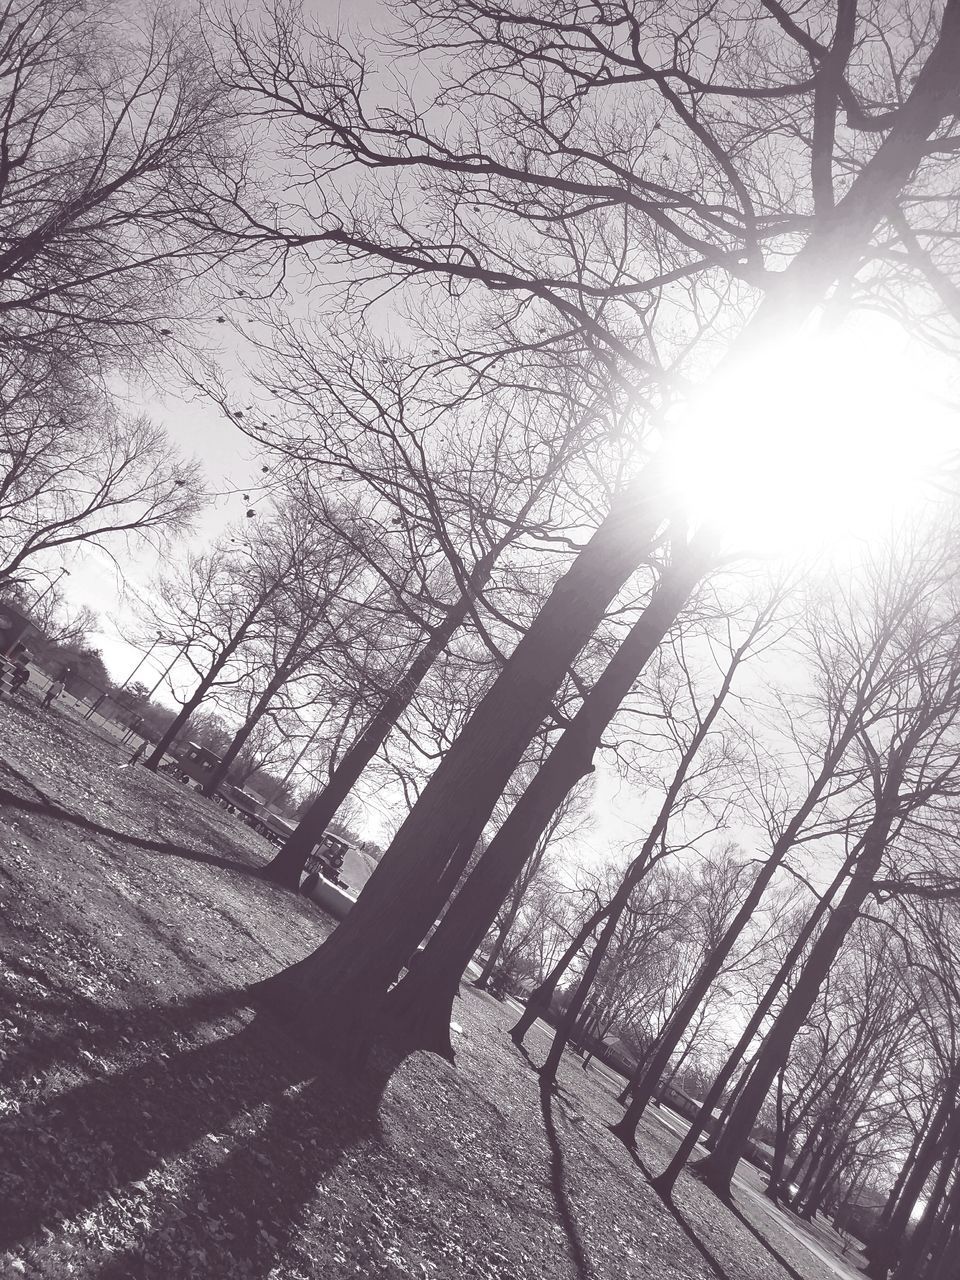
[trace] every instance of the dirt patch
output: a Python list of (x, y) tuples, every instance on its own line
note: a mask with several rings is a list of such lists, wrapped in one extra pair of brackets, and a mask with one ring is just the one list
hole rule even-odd
[[(677, 1209), (664, 1204), (604, 1125), (617, 1114), (608, 1081), (571, 1060), (563, 1066), (557, 1098), (542, 1100), (535, 1075), (504, 1034), (515, 1011), (467, 988), (458, 1006), (457, 1068), (419, 1054), (391, 1074), (384, 1063), (351, 1077), (306, 1056), (277, 1025), (247, 1007), (246, 987), (315, 947), (333, 925), (314, 905), (268, 885), (254, 874), (272, 850), (248, 829), (191, 791), (138, 769), (121, 769), (125, 754), (70, 716), (21, 704), (0, 707), (0, 897), (3, 913), (0, 1037), (0, 1273), (49, 1278), (259, 1277), (282, 1280), (348, 1276), (469, 1278), (714, 1277), (718, 1280), (821, 1280), (830, 1275), (801, 1245), (756, 1222), (754, 1205), (737, 1217), (689, 1178), (680, 1181)], [(641, 1132), (641, 1161), (658, 1170), (670, 1155), (670, 1136), (652, 1122)]]

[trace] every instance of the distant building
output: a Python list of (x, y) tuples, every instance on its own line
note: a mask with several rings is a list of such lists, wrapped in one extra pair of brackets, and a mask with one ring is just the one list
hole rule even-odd
[(35, 649), (44, 638), (41, 630), (22, 609), (8, 600), (0, 600), (0, 654), (8, 654), (17, 643), (22, 643), (29, 649)]
[(864, 1243), (868, 1243), (874, 1235), (887, 1200), (887, 1194), (871, 1187), (861, 1187), (855, 1189), (849, 1197), (839, 1205), (834, 1216), (834, 1224), (837, 1229), (854, 1236)]

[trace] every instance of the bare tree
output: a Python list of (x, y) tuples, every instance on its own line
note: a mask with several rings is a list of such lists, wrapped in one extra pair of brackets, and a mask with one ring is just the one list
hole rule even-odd
[(268, 632), (270, 611), (310, 556), (309, 532), (293, 508), (269, 521), (259, 524), (255, 536), (226, 537), (210, 552), (189, 557), (183, 573), (168, 575), (159, 581), (149, 624), (194, 672), (198, 681), (144, 764), (156, 770), (167, 750), (217, 682), (238, 677), (230, 667), (240, 650)]
[[(279, 406), (278, 420), (248, 409), (234, 415), (243, 429), (294, 467), (307, 492), (337, 493), (364, 514), (344, 532), (421, 638), (406, 667), (329, 774), (326, 786), (264, 874), (289, 888), (297, 888), (307, 854), (414, 699), (435, 663), (464, 628), (473, 629), (499, 659), (502, 646), (523, 626), (523, 603), (540, 601), (570, 552), (569, 526), (595, 517), (582, 493), (588, 486), (582, 458), (606, 433), (594, 387), (580, 385), (576, 371), (552, 365), (546, 370), (518, 358), (501, 384), (478, 391), (472, 384), (442, 385), (436, 371), (416, 367), (407, 351), (394, 352), (356, 328), (318, 342), (286, 323), (273, 326), (269, 367), (260, 379), (271, 403)], [(546, 372), (564, 385), (542, 385)]]
[(17, 0), (0, 14), (0, 81), (4, 87), (0, 117), (0, 334), (6, 358), (53, 366), (58, 359), (109, 364), (154, 341), (182, 312), (182, 285), (221, 258), (226, 243), (211, 217), (215, 208), (222, 222), (221, 173), (234, 160), (231, 133), (235, 112), (229, 94), (215, 75), (195, 22), (172, 9), (157, 8), (144, 23), (105, 0)]
[(5, 379), (0, 365), (0, 584), (26, 581), (63, 552), (90, 542), (107, 550), (124, 538), (155, 540), (187, 529), (201, 503), (202, 493), (197, 467), (182, 460), (164, 431), (144, 418), (125, 419), (105, 395), (61, 363), (50, 378), (11, 376)]
[[(359, 576), (360, 558), (327, 527), (320, 527), (294, 512), (285, 514), (282, 534), (293, 552), (287, 565), (277, 566), (279, 585), (258, 617), (256, 639), (245, 647), (246, 666), (241, 678), (251, 691), (244, 718), (218, 765), (203, 782), (204, 793), (212, 796), (230, 771), (235, 760), (284, 688), (323, 664), (331, 649), (338, 652), (346, 639), (347, 618), (353, 611), (351, 598)], [(363, 623), (353, 620), (352, 630)]]
[[(905, 850), (922, 857), (922, 844), (909, 849), (913, 838), (945, 818), (960, 790), (960, 674), (957, 601), (954, 585), (956, 547), (950, 528), (906, 546), (877, 568), (861, 606), (868, 611), (860, 629), (875, 635), (887, 635), (884, 679), (875, 687), (851, 745), (864, 775), (850, 786), (849, 802), (857, 819), (849, 841), (857, 850), (848, 884), (812, 947), (793, 988), (767, 1032), (748, 1079), (713, 1150), (700, 1167), (712, 1186), (725, 1193), (757, 1114), (865, 902), (872, 895), (888, 854), (894, 865)], [(823, 686), (825, 696), (832, 699), (842, 691), (844, 680), (840, 648), (833, 647)], [(902, 608), (905, 593), (911, 604)]]
[[(711, 295), (733, 304), (716, 308), (715, 335), (725, 343), (724, 374), (765, 344), (788, 337), (825, 301), (836, 281), (856, 275), (876, 257), (874, 237), (907, 190), (940, 189), (943, 160), (935, 154), (957, 108), (953, 68), (960, 49), (960, 5), (949, 0), (941, 23), (900, 55), (880, 87), (861, 44), (837, 43), (846, 53), (829, 89), (796, 64), (826, 56), (820, 32), (805, 49), (802, 33), (764, 23), (750, 57), (723, 32), (721, 57), (714, 23), (663, 10), (661, 40), (634, 40), (635, 13), (582, 23), (575, 12), (544, 5), (519, 15), (509, 7), (420, 4), (408, 35), (415, 48), (444, 49), (454, 34), (460, 56), (478, 61), (464, 78), (447, 77), (459, 135), (429, 136), (421, 114), (366, 103), (363, 67), (352, 51), (334, 47), (326, 61), (315, 58), (282, 12), (256, 31), (234, 27), (233, 84), (266, 119), (280, 123), (321, 179), (337, 169), (323, 196), (342, 189), (344, 164), (386, 180), (372, 225), (365, 199), (319, 214), (310, 227), (280, 228), (278, 239), (290, 252), (311, 246), (402, 279), (428, 274), (498, 292), (578, 327), (612, 359), (660, 380), (655, 314), (669, 284), (709, 279)], [(561, 579), (427, 785), (351, 914), (319, 952), (262, 990), (323, 1040), (350, 1054), (369, 1034), (390, 985), (444, 906), (433, 887), (458, 848), (473, 846), (562, 680), (661, 530), (670, 507), (657, 463), (618, 494), (612, 509)], [(822, 110), (835, 124), (840, 101), (851, 116), (856, 146), (837, 148), (833, 132), (815, 152), (809, 183), (799, 182), (791, 154), (778, 181), (770, 181), (768, 141), (780, 118), (789, 137), (797, 137), (796, 118)], [(633, 133), (626, 138), (589, 99), (623, 77), (626, 59), (638, 109), (617, 112)], [(398, 171), (437, 178), (438, 225), (418, 189), (414, 213), (393, 181)], [(646, 252), (631, 261), (633, 246), (587, 226), (596, 207), (637, 235)], [(654, 129), (670, 121), (662, 180), (645, 177)], [(626, 294), (636, 322), (626, 344), (604, 310)], [(703, 326), (696, 300), (676, 297), (690, 324), (677, 326), (684, 352)], [(538, 249), (517, 266), (500, 255), (543, 243), (550, 233), (559, 256)], [(740, 80), (745, 62), (761, 70), (759, 92)], [(497, 83), (493, 119), (481, 105), (484, 86)], [(667, 626), (651, 620), (645, 638), (651, 653)], [(587, 255), (567, 220), (582, 210)], [(900, 68), (907, 59), (918, 69), (905, 96)], [(707, 78), (689, 73), (691, 40)], [(272, 238), (274, 229), (250, 222), (249, 235)], [(770, 43), (789, 46), (791, 58), (769, 57)], [(594, 279), (597, 243), (606, 279)], [(742, 300), (756, 307), (743, 325)]]

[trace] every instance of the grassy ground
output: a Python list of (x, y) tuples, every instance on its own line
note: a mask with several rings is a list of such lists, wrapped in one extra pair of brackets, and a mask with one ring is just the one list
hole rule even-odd
[(68, 715), (22, 702), (0, 706), (0, 947), (0, 1275), (108, 1280), (191, 1277), (455, 1277), (460, 1280), (616, 1277), (824, 1280), (833, 1273), (746, 1194), (731, 1212), (691, 1179), (680, 1180), (674, 1206), (660, 1201), (644, 1175), (667, 1160), (673, 1138), (654, 1120), (642, 1131), (638, 1166), (604, 1127), (617, 1114), (610, 1082), (571, 1059), (562, 1073), (560, 1095), (544, 1110), (532, 1071), (503, 1034), (516, 1012), (470, 990), (458, 1004), (457, 1068), (421, 1055), (406, 1062), (384, 1088), (374, 1076), (349, 1078), (307, 1057), (277, 1026), (245, 1005), (244, 987), (314, 947), (332, 925), (315, 906), (263, 883), (253, 871), (271, 852), (250, 830), (188, 790), (139, 769), (118, 769), (125, 755)]

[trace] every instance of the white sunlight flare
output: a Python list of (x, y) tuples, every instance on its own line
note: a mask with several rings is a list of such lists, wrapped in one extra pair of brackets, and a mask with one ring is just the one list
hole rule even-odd
[(714, 525), (728, 542), (771, 554), (825, 549), (852, 540), (870, 540), (937, 493), (937, 483), (960, 445), (957, 405), (950, 403), (951, 368), (945, 358), (920, 347), (888, 322), (864, 322), (853, 332), (803, 337), (787, 347), (765, 349), (726, 377), (712, 380), (709, 392), (697, 398), (674, 423), (668, 453), (672, 487), (691, 525)]

